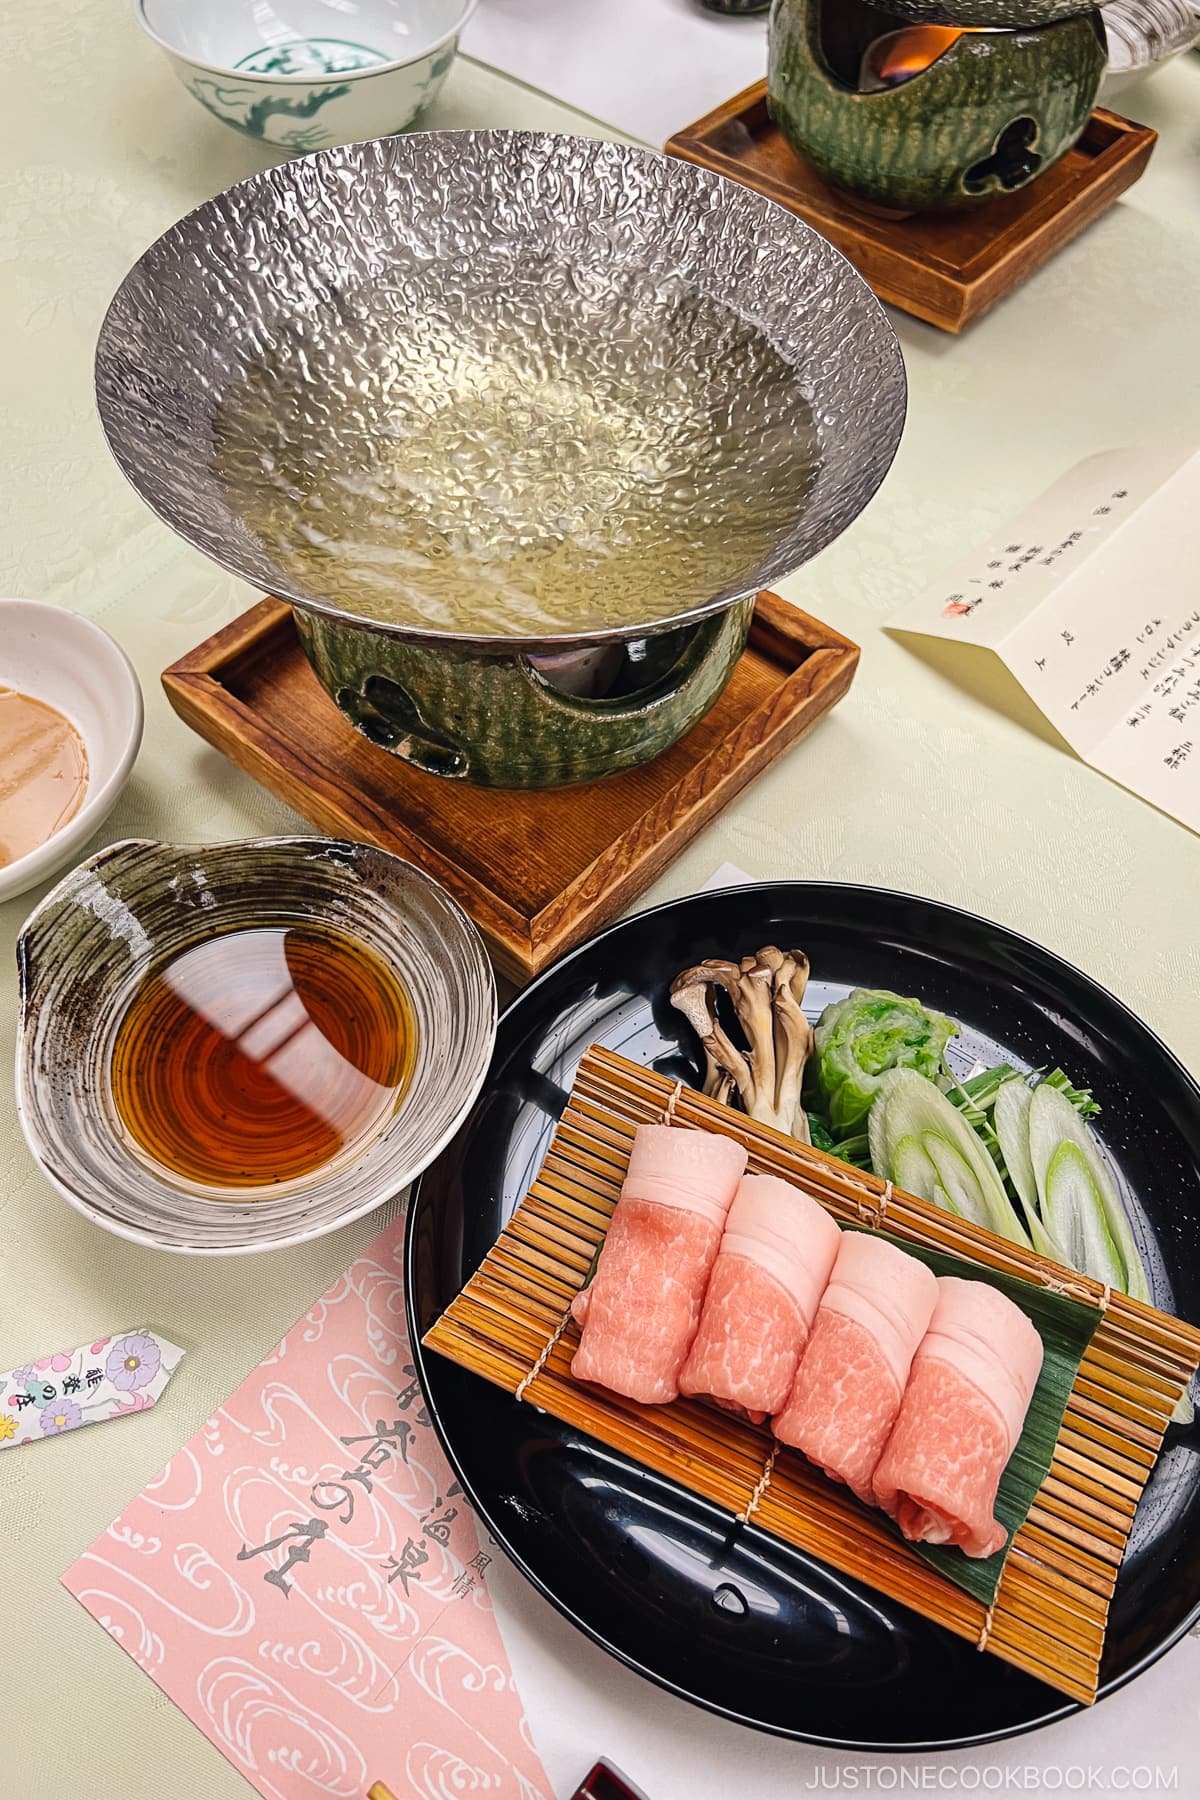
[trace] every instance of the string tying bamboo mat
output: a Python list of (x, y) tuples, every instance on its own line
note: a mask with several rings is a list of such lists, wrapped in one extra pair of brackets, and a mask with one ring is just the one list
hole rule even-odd
[[(1174, 1406), (1200, 1360), (1200, 1331), (992, 1235), (595, 1045), (581, 1062), (571, 1098), (533, 1188), (476, 1273), (423, 1340), (428, 1346), (695, 1493), (865, 1583), (1084, 1703), (1095, 1700), (1109, 1604), (1138, 1501)], [(734, 1138), (748, 1148), (750, 1172), (776, 1174), (813, 1195), (840, 1223), (882, 1227), (898, 1239), (957, 1255), (1069, 1295), (1104, 1312), (1080, 1366), (1049, 1472), (1011, 1548), (993, 1605), (987, 1608), (919, 1559), (886, 1525), (792, 1451), (777, 1447), (769, 1432), (694, 1399), (647, 1407), (572, 1379), (568, 1368), (580, 1335), (568, 1309), (584, 1284), (620, 1193), (636, 1125), (664, 1118)]]

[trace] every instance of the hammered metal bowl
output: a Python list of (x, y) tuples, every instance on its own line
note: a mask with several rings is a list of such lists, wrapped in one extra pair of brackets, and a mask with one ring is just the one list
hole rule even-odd
[(824, 548), (865, 506), (889, 468), (903, 427), (906, 382), (896, 336), (865, 282), (823, 237), (769, 200), (702, 169), (635, 148), (548, 134), (481, 131), (392, 137), (319, 153), (263, 172), (197, 209), (151, 246), (123, 283), (102, 326), (95, 369), (100, 416), (115, 458), (144, 500), (181, 536), (246, 581), (295, 603), (304, 651), (329, 694), (363, 736), (428, 772), (481, 785), (536, 788), (594, 779), (646, 762), (670, 747), (717, 701), (745, 644), (753, 595)]
[[(888, 469), (902, 430), (906, 388), (897, 340), (879, 304), (850, 264), (813, 229), (761, 196), (700, 168), (627, 146), (541, 133), (480, 131), (387, 138), (302, 157), (254, 176), (192, 212), (147, 250), (120, 288), (103, 323), (95, 366), (100, 417), (114, 455), (137, 491), (177, 533), (236, 574), (311, 611), (405, 637), (501, 650), (626, 637), (718, 611), (795, 569), (834, 539), (864, 507)], [(456, 530), (483, 540), (480, 565), (527, 539), (550, 546), (585, 532), (613, 532), (631, 512), (651, 505), (662, 542), (681, 546), (680, 565), (654, 571), (654, 601), (639, 613), (620, 553), (611, 556), (610, 592), (598, 617), (527, 631), (447, 626), (382, 592), (379, 606), (340, 605), (249, 522), (218, 450), (291, 459), (303, 510), (317, 471), (335, 480), (373, 446), (398, 455), (395, 412), (414, 403), (453, 419), (501, 369), (512, 389), (512, 428), (524, 431), (516, 491), (479, 497), (460, 474), (473, 449), (468, 415), (456, 450), (433, 475), (429, 507), (454, 556)], [(573, 430), (600, 385), (613, 483), (606, 491)], [(682, 551), (718, 524), (736, 557), (718, 586), (704, 587)], [(690, 431), (674, 462), (645, 419), (661, 412)], [(341, 562), (338, 577), (370, 601), (379, 575)], [(577, 392), (571, 357), (589, 359), (589, 390)], [(708, 452), (702, 468), (687, 466), (687, 450)], [(233, 442), (251, 417), (259, 437)]]

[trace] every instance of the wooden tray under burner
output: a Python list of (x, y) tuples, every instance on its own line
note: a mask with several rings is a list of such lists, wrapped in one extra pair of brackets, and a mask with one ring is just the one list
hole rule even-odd
[(1118, 198), (1144, 171), (1158, 134), (1101, 108), (1094, 111), (1081, 139), (1058, 163), (1022, 190), (966, 212), (899, 216), (872, 211), (824, 182), (793, 151), (766, 112), (766, 81), (761, 81), (669, 139), (667, 153), (722, 173), (768, 196), (811, 223), (846, 255), (880, 298), (944, 330), (955, 333), (1013, 289)]
[(650, 764), (583, 787), (538, 791), (484, 789), (426, 774), (368, 742), (355, 731), (319, 685), (300, 647), (290, 607), (267, 598), (164, 672), (163, 683), (172, 706), (189, 725), (322, 831), (372, 843), (417, 863), (448, 889), (477, 923), (501, 972), (518, 982), (529, 979), (572, 945), (621, 914), (714, 816), (843, 696), (853, 679), (860, 651), (849, 640), (768, 592), (758, 597), (749, 644), (720, 700), (683, 740)]

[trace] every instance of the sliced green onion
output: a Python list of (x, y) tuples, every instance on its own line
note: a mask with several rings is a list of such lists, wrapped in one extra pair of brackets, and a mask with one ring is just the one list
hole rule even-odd
[(1069, 1141), (1059, 1143), (1043, 1168), (1040, 1186), (1043, 1200), (1043, 1218), (1061, 1246), (1067, 1264), (1118, 1290), (1124, 1290), (1127, 1273), (1109, 1230), (1096, 1182), (1078, 1145)]
[(1080, 1089), (1073, 1086), (1060, 1068), (1056, 1068), (1046, 1075), (1042, 1084), (1058, 1091), (1068, 1100), (1084, 1120), (1096, 1116), (1102, 1110), (1088, 1089)]
[(1023, 1082), (1025, 1078), (1019, 1070), (1005, 1062), (985, 1069), (955, 1085), (969, 1100), (983, 1112), (990, 1111), (1000, 1091), (1007, 1085), (1014, 1082)]
[(1141, 1300), (1150, 1302), (1150, 1288), (1124, 1208), (1091, 1132), (1065, 1094), (1047, 1080), (1034, 1089), (1029, 1110), (1029, 1150), (1036, 1181), (1041, 1219), (1061, 1246), (1070, 1265)]
[(897, 1144), (893, 1164), (892, 1180), (905, 1190), (927, 1201), (933, 1202), (935, 1191), (939, 1185), (937, 1172), (934, 1165), (916, 1137), (906, 1137)]
[[(910, 1070), (898, 1069), (881, 1076), (878, 1095), (871, 1109), (868, 1130), (875, 1173), (907, 1187), (899, 1168), (918, 1174), (926, 1191), (920, 1197), (934, 1198), (925, 1163), (932, 1165), (936, 1185), (951, 1202), (952, 1209), (1006, 1239), (1027, 1246), (1030, 1241), (1016, 1214), (990, 1156), (955, 1107), (933, 1082)], [(918, 1150), (924, 1160), (917, 1162)]]
[(1029, 1146), (1029, 1114), (1034, 1095), (1024, 1080), (1005, 1086), (997, 1096), (993, 1113), (993, 1124), (1006, 1171), (1027, 1216), (1038, 1213), (1038, 1192)]

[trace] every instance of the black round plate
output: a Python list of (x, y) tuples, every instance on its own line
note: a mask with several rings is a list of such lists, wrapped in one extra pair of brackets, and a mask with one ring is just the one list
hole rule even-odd
[[(697, 895), (626, 920), (569, 955), (521, 994), (504, 1016), (484, 1093), (454, 1144), (422, 1180), (411, 1204), (406, 1267), (414, 1345), (481, 1262), (537, 1173), (582, 1053), (596, 1041), (669, 1075), (698, 1080), (696, 1044), (666, 995), (672, 976), (705, 957), (747, 954), (770, 942), (802, 948), (812, 960), (811, 1011), (856, 984), (911, 992), (963, 1022), (962, 1057), (1061, 1066), (1101, 1102), (1100, 1133), (1119, 1169), (1151, 1271), (1157, 1303), (1191, 1321), (1200, 1318), (1200, 1091), (1166, 1047), (1107, 992), (1053, 955), (999, 926), (946, 906), (886, 891), (827, 883), (780, 883)], [(416, 1352), (431, 1414), (467, 1494), (518, 1568), (582, 1631), (629, 1666), (685, 1698), (754, 1727), (838, 1747), (891, 1751), (959, 1746), (1017, 1734), (1076, 1710), (1056, 1692), (755, 1528), (735, 1528), (728, 1515), (419, 1346)], [(1187, 1629), (1200, 1612), (1200, 1428), (1172, 1429), (1143, 1497), (1112, 1607), (1102, 1684), (1106, 1693), (1140, 1672)]]

